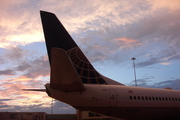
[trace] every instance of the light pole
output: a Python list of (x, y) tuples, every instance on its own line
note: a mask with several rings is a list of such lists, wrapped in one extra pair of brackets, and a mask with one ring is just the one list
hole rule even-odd
[(136, 88), (137, 86), (136, 75), (135, 64), (134, 60), (135, 60), (137, 59), (133, 57), (133, 58), (130, 59), (133, 60), (134, 71), (135, 83)]

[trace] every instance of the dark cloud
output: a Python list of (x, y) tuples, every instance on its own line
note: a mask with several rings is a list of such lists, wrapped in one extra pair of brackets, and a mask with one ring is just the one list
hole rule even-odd
[[(0, 108), (6, 108), (10, 106), (8, 105), (1, 105), (1, 102), (0, 104)], [(3, 110), (2, 112), (4, 112)], [(1, 110), (0, 109), (0, 111), (1, 111)]]
[(160, 59), (153, 57), (155, 58), (151, 58), (145, 61), (140, 62), (136, 63), (136, 67), (144, 67), (153, 65), (160, 62)]
[(164, 81), (157, 83), (156, 83), (153, 85), (157, 88), (168, 88), (169, 87), (176, 90), (180, 90), (180, 85), (179, 87), (180, 79), (176, 79), (174, 80), (170, 80)]
[(10, 49), (8, 49), (5, 55), (7, 60), (18, 62), (20, 60), (25, 56), (25, 50), (24, 50), (19, 47), (13, 47)]
[(180, 55), (178, 50), (174, 50), (173, 48), (171, 49), (165, 49), (158, 51), (157, 51), (156, 55), (149, 55), (147, 60), (147, 57), (144, 61), (140, 61), (136, 63), (136, 67), (142, 67), (151, 66), (155, 64), (160, 63), (169, 62), (175, 60), (179, 61), (180, 59)]
[[(47, 107), (46, 106), (45, 108), (43, 103), (38, 104), (37, 102), (37, 105), (26, 105), (22, 106), (12, 105), (5, 105), (0, 103), (0, 108), (4, 108), (2, 109), (0, 109), (0, 112), (6, 112), (4, 111), (13, 112), (15, 111), (20, 112), (18, 111), (23, 112), (45, 112), (49, 114), (51, 113), (51, 108), (52, 110), (51, 106)], [(54, 101), (53, 110), (53, 114), (60, 114), (58, 113), (65, 114), (75, 114), (76, 112), (76, 110), (72, 107), (71, 106), (64, 103), (58, 101)]]
[[(138, 87), (142, 87), (155, 88), (171, 88), (175, 90), (180, 90), (180, 85), (179, 87), (180, 79), (165, 80), (165, 81), (160, 82), (156, 82), (152, 84), (151, 85), (152, 79), (151, 81), (152, 78), (151, 76), (151, 78), (147, 78), (137, 79), (137, 83)], [(127, 85), (134, 86), (135, 86), (134, 80), (129, 84)]]
[(24, 71), (32, 67), (33, 66), (29, 64), (28, 61), (23, 61), (20, 65), (15, 68), (15, 70), (20, 71)]
[(0, 75), (9, 75), (10, 76), (15, 75), (15, 71), (10, 69), (5, 69), (7, 70), (0, 70)]
[(10, 105), (1, 105), (0, 107), (4, 109), (0, 109), (1, 112), (6, 112), (4, 111), (13, 112), (20, 112), (18, 111), (23, 112), (33, 112), (31, 111), (36, 112), (43, 112), (50, 113), (48, 109), (51, 109), (47, 107), (42, 107), (42, 104), (37, 104), (39, 105), (32, 105), (24, 106)]
[(12, 99), (0, 99), (0, 101), (10, 101), (14, 99)]
[(19, 57), (18, 59), (20, 60), (17, 62), (21, 63), (15, 67), (13, 65), (11, 69), (9, 69), (9, 68), (5, 70), (0, 70), (0, 75), (10, 75), (12, 76), (18, 74), (18, 72), (25, 73), (23, 74), (22, 75), (28, 78), (36, 78), (40, 76), (48, 76), (49, 74), (49, 65), (48, 61), (44, 60), (44, 56), (41, 56), (33, 60), (24, 61), (24, 60), (21, 61)]
[(6, 49), (3, 55), (4, 56), (0, 61), (5, 61), (7, 62), (3, 62), (2, 65), (6, 64), (6, 67), (8, 67), (3, 69), (5, 70), (0, 70), (0, 75), (11, 75), (11, 76), (15, 75), (19, 75), (20, 72), (22, 74), (20, 75), (30, 78), (36, 78), (40, 76), (45, 76), (49, 75), (49, 66), (48, 59), (44, 59), (46, 58), (46, 55), (44, 55), (41, 53), (37, 53), (37, 51), (31, 50), (25, 50), (21, 48), (18, 46), (17, 46), (7, 50)]
[(47, 60), (44, 60), (44, 56), (42, 56), (34, 60), (28, 62), (32, 65), (31, 68), (28, 69), (26, 74), (23, 75), (29, 78), (37, 78), (39, 76), (48, 76), (50, 71), (49, 66), (49, 64)]
[(9, 106), (4, 102), (6, 101), (10, 101), (14, 99), (0, 99), (0, 108), (7, 108)]

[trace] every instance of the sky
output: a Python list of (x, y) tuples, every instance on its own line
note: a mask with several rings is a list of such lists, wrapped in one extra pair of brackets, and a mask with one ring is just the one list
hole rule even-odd
[[(180, 90), (180, 16), (180, 0), (94, 0), (23, 0), (1, 0), (0, 3), (0, 59), (0, 112), (42, 112), (51, 113), (51, 100), (45, 92), (34, 92), (22, 91), (21, 89), (33, 88), (44, 89), (44, 84), (49, 82), (49, 75), (50, 71), (46, 48), (44, 41), (44, 36), (41, 23), (39, 11), (41, 10), (55, 13), (64, 26), (96, 69), (103, 75), (115, 80), (128, 86), (135, 86), (134, 79), (134, 73), (132, 57), (136, 57), (135, 63), (137, 84), (139, 87), (162, 88), (170, 87), (176, 90)], [(75, 109), (67, 104), (54, 100), (53, 99), (54, 104), (53, 113), (59, 114), (66, 113), (75, 113)]]

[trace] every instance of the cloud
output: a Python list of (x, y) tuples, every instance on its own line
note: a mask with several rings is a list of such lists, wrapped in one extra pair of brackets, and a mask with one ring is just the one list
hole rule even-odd
[(53, 109), (55, 110), (52, 110), (56, 113), (62, 113), (67, 114), (72, 113), (76, 113), (76, 109), (69, 105), (59, 101), (55, 100), (54, 99)]
[(0, 64), (3, 66), (5, 63), (6, 65), (6, 67), (4, 67), (4, 70), (0, 70), (0, 74), (3, 75), (9, 75), (11, 76), (20, 75), (20, 74), (25, 77), (30, 78), (37, 78), (41, 76), (45, 76), (44, 77), (49, 75), (49, 65), (47, 57), (47, 55), (43, 55), (42, 53), (39, 53), (33, 50), (25, 50), (17, 46), (15, 47), (9, 48), (6, 50), (5, 51), (3, 55), (2, 61), (7, 61)]
[[(5, 99), (1, 99), (2, 101), (0, 105), (1, 108), (4, 108), (1, 110), (7, 110), (11, 111), (12, 110), (17, 111), (16, 108), (18, 108), (18, 105), (21, 110), (28, 107), (30, 102), (33, 107), (34, 104), (34, 108), (35, 110), (35, 105), (39, 105), (40, 107), (45, 108), (47, 107), (49, 103), (47, 94), (44, 95), (40, 93), (32, 93), (23, 91), (20, 89), (31, 88), (42, 88), (47, 81), (48, 83), (46, 76), (49, 76), (49, 65), (45, 54), (45, 56), (41, 53), (35, 52), (32, 50), (25, 50), (21, 48), (18, 46), (10, 48), (4, 50), (2, 60), (7, 61), (3, 63), (1, 63), (1, 67), (5, 69), (4, 70), (0, 70), (1, 77), (0, 90), (1, 90), (0, 94), (1, 98), (7, 98)], [(47, 99), (42, 101), (38, 99)], [(16, 103), (16, 105), (13, 104)]]
[[(30, 50), (26, 48), (29, 44), (40, 41), (44, 41), (44, 38), (39, 15), (39, 10), (46, 10), (55, 13), (60, 20), (67, 29), (78, 44), (93, 63), (108, 64), (112, 62), (116, 65), (125, 65), (129, 64), (128, 62), (133, 56), (137, 58), (136, 67), (142, 67), (151, 66), (155, 64), (169, 65), (173, 60), (180, 61), (179, 47), (180, 45), (180, 37), (179, 33), (180, 29), (180, 15), (179, 11), (180, 7), (179, 0), (165, 1), (164, 0), (158, 1), (154, 0), (134, 1), (133, 4), (129, 1), (119, 0), (121, 1), (97, 0), (86, 1), (82, 0), (72, 1), (61, 0), (61, 3), (57, 0), (34, 1), (20, 0), (9, 1), (5, 0), (1, 0), (0, 7), (0, 22), (1, 20), (0, 29), (0, 52), (1, 56), (0, 60), (1, 68), (0, 72), (1, 78), (0, 88), (1, 90), (0, 96), (7, 99), (1, 100), (0, 107), (8, 111), (45, 111), (50, 112), (50, 101), (46, 94), (20, 91), (21, 88), (42, 88), (44, 83), (49, 82), (49, 66), (46, 53), (42, 53), (35, 51), (33, 47)], [(149, 87), (171, 87), (175, 89), (179, 89), (178, 84), (179, 80), (168, 80), (154, 84), (151, 84), (152, 81), (147, 77), (146, 78), (137, 80), (140, 86)], [(63, 112), (74, 111), (74, 108), (56, 101), (54, 104), (55, 111)], [(13, 103), (18, 103), (18, 105), (14, 105)], [(10, 100), (10, 95), (13, 100)]]
[[(32, 84), (31, 88), (38, 88), (40, 84), (38, 81), (23, 81), (9, 80), (0, 85), (1, 91), (0, 96), (7, 99), (1, 99), (0, 101), (2, 101), (0, 105), (2, 108), (2, 105), (4, 109), (9, 109), (10, 112), (12, 110), (17, 111), (16, 109), (12, 109), (19, 106), (22, 109), (18, 109), (21, 110), (24, 108), (30, 107), (32, 106), (36, 107), (38, 106), (44, 108), (49, 107), (50, 105), (49, 103), (50, 99), (46, 93), (38, 92), (34, 92), (24, 91), (20, 90), (24, 88), (29, 88), (29, 82), (32, 82)], [(43, 86), (42, 84), (41, 86)], [(5, 105), (7, 106), (4, 106)]]
[[(138, 46), (136, 47), (135, 48), (136, 44), (131, 45), (135, 47), (133, 49), (129, 49), (131, 53), (130, 55), (137, 51), (134, 56), (138, 57), (141, 56), (147, 57), (147, 54), (149, 54), (148, 56), (143, 63), (139, 63), (139, 67), (140, 66), (146, 65), (145, 66), (163, 62), (168, 62), (172, 60), (179, 60), (179, 50), (178, 45), (179, 47), (179, 41), (180, 37), (177, 33), (177, 30), (178, 32), (180, 27), (179, 24), (179, 18), (176, 16), (180, 16), (178, 11), (173, 12), (175, 13), (171, 13), (165, 12), (167, 13), (160, 12), (155, 13), (158, 15), (151, 16), (147, 16), (139, 21), (138, 25), (130, 26), (132, 27), (127, 27), (126, 34), (129, 38), (138, 39), (141, 44), (142, 42), (142, 46)], [(123, 51), (127, 53), (129, 52), (125, 51)], [(118, 55), (117, 58), (118, 60)]]
[(40, 57), (34, 60), (30, 61), (30, 64), (33, 65), (31, 68), (29, 68), (26, 74), (23, 75), (30, 78), (36, 78), (40, 76), (45, 76), (43, 77), (48, 76), (49, 76), (49, 72), (50, 72), (48, 61), (45, 61), (44, 56), (40, 56)]
[[(32, 5), (31, 2), (25, 0), (21, 0), (17, 1), (18, 0), (8, 2), (3, 0), (2, 2), (1, 0), (1, 6), (2, 6), (0, 11), (1, 15), (0, 19), (1, 21), (0, 30), (0, 34), (4, 36), (1, 36), (0, 39), (1, 43), (0, 47), (5, 48), (10, 47), (8, 46), (25, 45), (32, 42), (38, 41), (42, 41), (43, 37), (41, 29), (41, 25), (38, 23), (40, 23), (38, 9), (34, 9), (32, 8), (37, 5)], [(29, 7), (32, 6), (34, 6), (33, 7)]]
[(120, 48), (123, 47), (127, 49), (131, 49), (131, 47), (139, 46), (140, 45), (144, 45), (137, 40), (125, 38), (117, 38), (119, 39), (114, 39), (115, 42), (116, 40), (116, 45), (117, 43)]
[(16, 62), (23, 58), (25, 54), (25, 50), (23, 50), (20, 48), (16, 46), (17, 47), (11, 47), (7, 52), (5, 55), (7, 58), (7, 60), (13, 61), (17, 61)]
[[(156, 3), (154, 2), (150, 4), (146, 3), (142, 4), (147, 4), (148, 8), (146, 9), (142, 7), (142, 9), (135, 9), (136, 12), (131, 12), (134, 16), (138, 15), (142, 17), (131, 19), (134, 22), (126, 22), (123, 24), (117, 24), (113, 21), (108, 21), (112, 25), (103, 24), (107, 26), (101, 26), (101, 23), (106, 23), (101, 21), (94, 21), (95, 25), (99, 27), (98, 29), (94, 29), (86, 30), (89, 28), (83, 29), (78, 29), (83, 31), (83, 37), (78, 37), (74, 39), (81, 39), (77, 43), (80, 41), (80, 46), (91, 61), (91, 62), (106, 61), (110, 61), (116, 63), (126, 64), (127, 59), (129, 60), (132, 56), (136, 56), (137, 58), (144, 57), (140, 64), (139, 62), (139, 67), (148, 66), (158, 63), (167, 63), (173, 60), (179, 60), (179, 39), (180, 37), (178, 33), (180, 27), (179, 20), (179, 13), (177, 9), (172, 11), (169, 7), (165, 6), (169, 4), (164, 4), (162, 8), (162, 6), (154, 8), (153, 5)], [(112, 19), (122, 17), (118, 13)], [(104, 21), (105, 21), (109, 18), (103, 18)], [(149, 10), (151, 12), (146, 12)]]
[(1, 13), (3, 9), (8, 9), (13, 6), (16, 5), (23, 4), (27, 2), (27, 0), (15, 0), (11, 1), (1, 0), (0, 9), (1, 7)]
[(163, 65), (170, 65), (172, 63), (160, 63)]
[(164, 0), (156, 1), (158, 0), (148, 0), (151, 5), (152, 5), (152, 9), (155, 10), (161, 8), (167, 8), (172, 11), (179, 9), (179, 5), (180, 1), (178, 0), (174, 0), (170, 1)]
[[(153, 77), (149, 77), (149, 79), (147, 76), (146, 78), (138, 79), (137, 78), (137, 83), (138, 87), (142, 87), (155, 88), (171, 88), (175, 90), (180, 90), (180, 86), (179, 85), (180, 79), (175, 79), (162, 81), (160, 82), (156, 82), (152, 84), (151, 84)], [(127, 85), (134, 86), (134, 80), (129, 84)]]
[(169, 87), (176, 90), (180, 90), (179, 84), (180, 80), (180, 79), (176, 79), (174, 80), (170, 80), (164, 81), (157, 83), (154, 84), (156, 88), (168, 88)]
[[(25, 104), (20, 106), (21, 105), (9, 105), (5, 103), (0, 102), (0, 109), (1, 107), (0, 111), (2, 112), (6, 111), (13, 112), (22, 112), (20, 111), (27, 112), (42, 112), (42, 111), (47, 113), (50, 114), (51, 112), (52, 107), (51, 106), (51, 99), (48, 99), (49, 104), (48, 105), (47, 107), (45, 104), (44, 99), (42, 99), (37, 101), (37, 100), (30, 101), (28, 100), (23, 102), (27, 102)], [(72, 107), (71, 106), (66, 104), (59, 101), (54, 100), (53, 109), (53, 114), (60, 114), (58, 113), (67, 114), (75, 114), (76, 112), (76, 110)], [(33, 101), (37, 103), (35, 104), (33, 104)], [(32, 104), (29, 104), (30, 103)]]
[[(178, 29), (179, 21), (179, 17), (178, 6), (175, 10), (172, 6), (177, 6), (178, 1), (173, 1), (171, 6), (167, 1), (162, 1), (158, 2), (159, 5), (157, 6), (157, 1), (141, 1), (139, 5), (139, 1), (135, 1), (133, 5), (128, 1), (102, 1), (104, 2), (98, 1), (62, 1), (63, 3), (55, 1), (41, 1), (34, 5), (35, 9), (30, 12), (29, 9), (33, 9), (28, 6), (35, 3), (31, 2), (19, 2), (15, 5), (21, 7), (26, 11), (21, 11), (21, 17), (18, 16), (19, 12), (15, 13), (18, 17), (9, 20), (14, 21), (14, 23), (10, 27), (8, 23), (3, 23), (2, 28), (3, 28), (2, 32), (7, 30), (7, 36), (0, 39), (6, 41), (2, 43), (3, 47), (8, 46), (5, 44), (15, 42), (16, 45), (22, 44), (24, 45), (30, 42), (38, 41), (42, 41), (43, 37), (39, 14), (37, 11), (41, 8), (42, 9), (50, 11), (55, 12), (58, 17), (62, 22), (67, 29), (72, 35), (81, 36), (80, 33), (85, 33), (83, 37), (78, 41), (84, 41), (80, 44), (89, 45), (84, 50), (87, 55), (91, 58), (93, 62), (104, 60), (109, 60), (112, 56), (115, 63), (119, 58), (122, 64), (125, 59), (121, 60), (117, 55), (124, 55), (121, 53), (127, 52), (126, 55), (132, 52), (132, 50), (137, 49), (137, 50), (149, 44), (164, 43), (164, 40), (168, 44), (172, 46), (178, 46), (179, 42), (178, 41)], [(121, 40), (121, 42), (114, 42), (112, 41), (118, 38), (125, 38), (130, 40), (135, 40), (138, 42), (126, 42)], [(97, 44), (103, 50), (95, 48), (94, 44)], [(137, 56), (148, 53), (145, 50), (143, 54), (141, 51), (139, 55), (137, 52)], [(8, 31), (11, 29), (17, 29), (15, 33)], [(3, 1), (8, 7), (9, 3)], [(97, 43), (97, 38), (102, 43)], [(152, 46), (146, 49), (154, 49)], [(88, 44), (90, 40), (93, 44)], [(94, 47), (97, 51), (92, 51)], [(88, 53), (85, 51), (90, 51), (93, 53)], [(75, 6), (71, 9), (69, 9), (73, 6), (71, 5)], [(173, 32), (176, 36), (172, 34)], [(26, 6), (24, 7), (20, 5)], [(112, 54), (111, 56), (108, 54)], [(129, 56), (125, 58), (129, 58)]]
[[(51, 112), (51, 104), (52, 100), (50, 97), (47, 101), (47, 97), (42, 98), (44, 99), (36, 99), (32, 98), (32, 100), (28, 99), (27, 99), (23, 101), (18, 101), (24, 104), (20, 105), (22, 106), (16, 105), (2, 105), (3, 109), (4, 108), (3, 110), (0, 110), (0, 111), (4, 111), (4, 109), (6, 110), (7, 111), (13, 111), (20, 112), (18, 111), (31, 112), (42, 112), (42, 111), (50, 114)], [(56, 100), (53, 100), (53, 114), (60, 114), (58, 113), (66, 114), (73, 113), (73, 114), (77, 111), (74, 108), (69, 105), (66, 104)], [(30, 103), (32, 104), (29, 104)]]
[(9, 101), (14, 99), (0, 99), (0, 101)]
[[(1, 105), (0, 108), (4, 108), (8, 107), (8, 105)], [(3, 110), (3, 112), (4, 112), (4, 111)]]
[(153, 52), (154, 54), (149, 55), (145, 57), (145, 60), (142, 60), (136, 63), (136, 66), (139, 67), (144, 67), (151, 66), (155, 64), (169, 65), (172, 63), (169, 61), (175, 61), (173, 60), (179, 61), (180, 59), (180, 55), (178, 51), (179, 50), (170, 49), (166, 49), (166, 47), (164, 51), (164, 49), (162, 50), (156, 51), (156, 53), (154, 53), (155, 51)]
[(10, 76), (15, 75), (15, 72), (14, 71), (10, 69), (5, 69), (7, 70), (0, 70), (0, 75), (9, 75)]
[(23, 61), (20, 65), (15, 68), (15, 70), (19, 71), (23, 71), (27, 70), (27, 69), (32, 67), (33, 66), (28, 63), (29, 62)]

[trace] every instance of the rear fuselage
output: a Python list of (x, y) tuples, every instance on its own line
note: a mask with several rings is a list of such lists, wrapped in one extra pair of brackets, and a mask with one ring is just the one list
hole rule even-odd
[(147, 120), (159, 120), (180, 119), (180, 91), (175, 90), (163, 89), (144, 88), (136, 87), (132, 87), (116, 85), (98, 85), (84, 84), (86, 90), (81, 92), (66, 92), (58, 90), (51, 89), (47, 83), (46, 85), (46, 89), (50, 92), (48, 93), (51, 97), (66, 103), (76, 108), (81, 110), (85, 110), (95, 112), (100, 114), (109, 116), (122, 119), (135, 120)]

